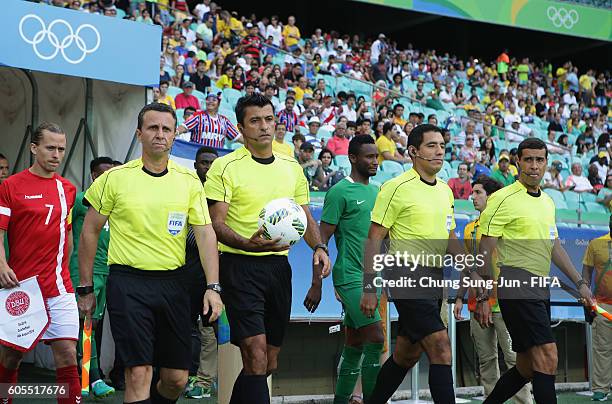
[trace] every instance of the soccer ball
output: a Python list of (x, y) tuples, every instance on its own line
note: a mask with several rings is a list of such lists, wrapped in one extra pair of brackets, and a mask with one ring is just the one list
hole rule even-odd
[(263, 237), (267, 239), (274, 239), (280, 237), (279, 244), (284, 244), (293, 245), (302, 238), (305, 233), (307, 226), (307, 217), (302, 207), (293, 200), (288, 198), (281, 198), (270, 201), (260, 212), (258, 222), (259, 226), (263, 228)]

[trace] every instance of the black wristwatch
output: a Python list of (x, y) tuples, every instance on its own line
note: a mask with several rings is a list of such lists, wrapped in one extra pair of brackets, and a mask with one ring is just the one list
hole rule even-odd
[(313, 249), (313, 251), (316, 251), (318, 249), (322, 249), (328, 256), (329, 254), (328, 246), (327, 245), (323, 243), (318, 243), (320, 244), (315, 245)]
[(206, 286), (206, 290), (212, 290), (220, 294), (222, 290), (222, 288), (220, 284), (218, 283), (211, 283)]
[(78, 286), (76, 289), (76, 291), (77, 295), (82, 296), (90, 294), (94, 292), (94, 287), (91, 285), (87, 286)]
[(588, 282), (584, 279), (580, 279), (580, 280), (576, 282), (576, 288), (579, 290), (582, 285), (586, 285), (588, 289), (590, 286)]

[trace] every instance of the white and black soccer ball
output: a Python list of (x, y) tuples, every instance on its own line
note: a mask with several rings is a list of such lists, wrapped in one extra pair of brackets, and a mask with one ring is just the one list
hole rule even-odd
[(289, 198), (280, 198), (268, 202), (264, 208), (260, 212), (258, 221), (259, 227), (263, 227), (263, 236), (267, 239), (274, 239), (280, 237), (279, 244), (285, 244), (292, 245), (299, 241), (303, 236), (307, 228), (307, 217), (302, 207), (293, 200)]

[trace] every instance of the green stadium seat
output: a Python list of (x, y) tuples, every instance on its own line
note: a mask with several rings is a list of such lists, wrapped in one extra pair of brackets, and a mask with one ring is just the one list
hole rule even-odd
[(453, 170), (456, 171), (457, 167), (463, 162), (460, 160), (454, 160), (450, 162), (450, 164)]
[(380, 170), (379, 170), (375, 176), (370, 179), (373, 180), (382, 184), (388, 180), (392, 178), (392, 176), (391, 175)]
[(582, 212), (581, 215), (581, 220), (589, 224), (602, 225), (608, 225), (609, 221), (609, 215), (604, 213), (596, 212)]
[(389, 160), (384, 160), (381, 165), (381, 167), (382, 171), (390, 174), (394, 177), (400, 175), (404, 172), (402, 164), (395, 161)]
[(118, 19), (122, 19), (126, 16), (126, 12), (123, 9), (116, 7), (116, 17), (114, 17)]
[(238, 100), (238, 99), (242, 97), (242, 93), (239, 91), (235, 89), (229, 88), (227, 88), (223, 90), (223, 97), (227, 102), (229, 104), (233, 106), (235, 106)]
[(372, 185), (377, 186), (375, 187), (380, 188), (382, 184), (379, 182), (371, 178), (370, 177), (369, 183)]
[(588, 212), (595, 212), (609, 214), (609, 213), (608, 209), (601, 204), (596, 202), (587, 202), (586, 201), (585, 206)]
[(177, 95), (183, 92), (181, 88), (172, 86), (169, 86), (168, 91), (167, 89), (167, 94), (174, 98)]
[(553, 200), (555, 203), (556, 206), (558, 201), (565, 202), (565, 199), (563, 193), (557, 190), (556, 190), (548, 188), (543, 190), (545, 191), (544, 192), (548, 194)]
[(556, 217), (557, 221), (570, 222), (574, 222), (575, 224), (578, 220), (578, 215), (576, 210), (572, 209), (557, 209), (556, 212)]
[(582, 192), (581, 194), (581, 198), (583, 202), (596, 202), (596, 195), (590, 192)]
[(403, 165), (404, 171), (409, 171), (413, 166), (413, 164), (411, 163), (406, 163)]
[[(334, 162), (337, 167), (347, 176), (350, 175), (351, 169), (351, 165), (349, 159), (347, 155), (338, 155), (334, 157)], [(380, 181), (381, 183), (385, 181)]]
[(467, 212), (471, 214), (471, 213), (476, 212), (476, 209), (475, 209), (472, 201), (470, 200), (455, 199), (454, 204), (455, 213), (456, 212), (460, 212), (464, 213)]
[(175, 70), (170, 67), (164, 67), (164, 71), (168, 73), (171, 77), (175, 75)]
[(564, 198), (568, 205), (568, 206), (572, 206), (569, 204), (571, 203), (577, 206), (582, 200), (582, 198), (578, 193), (571, 191), (567, 191), (563, 193)]
[(449, 180), (450, 176), (449, 172), (444, 169), (443, 169), (438, 172), (437, 177), (442, 180), (446, 182)]

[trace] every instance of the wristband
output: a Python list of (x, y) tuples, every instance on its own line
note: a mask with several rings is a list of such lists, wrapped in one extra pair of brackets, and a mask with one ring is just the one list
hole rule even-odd
[(94, 287), (91, 285), (87, 285), (89, 286), (78, 286), (76, 289), (76, 291), (77, 295), (82, 296), (90, 294), (94, 292)]
[(316, 251), (318, 249), (322, 249), (329, 257), (329, 252), (328, 247), (327, 245), (323, 243), (318, 243), (320, 244), (315, 245), (313, 249), (313, 251)]
[(222, 290), (221, 285), (218, 283), (211, 283), (206, 286), (206, 290), (211, 290), (216, 292), (220, 294)]
[(587, 285), (585, 286), (589, 287), (589, 284), (585, 279), (581, 279), (575, 284), (577, 289), (581, 289), (579, 288), (583, 285)]

